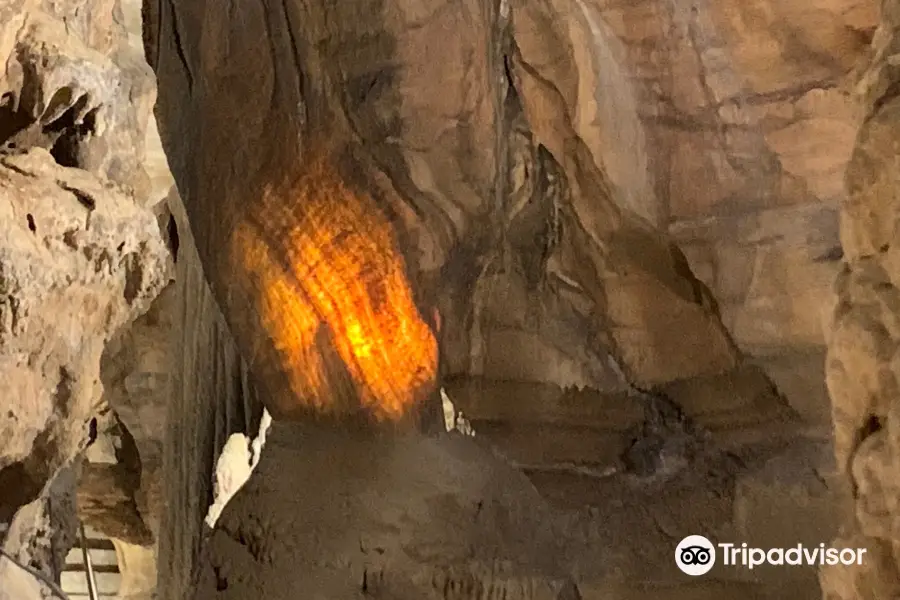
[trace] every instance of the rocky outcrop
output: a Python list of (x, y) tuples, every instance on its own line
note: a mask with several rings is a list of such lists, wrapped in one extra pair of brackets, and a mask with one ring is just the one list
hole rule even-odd
[(843, 207), (841, 237), (846, 259), (836, 286), (839, 298), (829, 343), (827, 379), (833, 402), (836, 454), (854, 496), (855, 507), (841, 544), (869, 548), (869, 558), (862, 567), (827, 569), (821, 578), (826, 599), (833, 600), (894, 597), (900, 594), (900, 534), (897, 527), (898, 429), (898, 365), (900, 297), (900, 250), (897, 246), (900, 203), (896, 184), (898, 161), (897, 137), (900, 132), (900, 101), (897, 96), (900, 74), (897, 70), (897, 45), (900, 40), (900, 4), (891, 0), (883, 4), (883, 22), (874, 39), (872, 58), (861, 78), (858, 91), (866, 112), (846, 175), (848, 198)]
[[(114, 2), (100, 2), (91, 7), (16, 1), (0, 7), (0, 161), (0, 438), (0, 521), (9, 527), (0, 536), (4, 551), (52, 576), (60, 571), (62, 558), (73, 541), (77, 456), (96, 436), (101, 402), (100, 363), (106, 342), (145, 310), (171, 277), (171, 261), (154, 210), (149, 179), (144, 169), (144, 137), (155, 94), (152, 76), (139, 54), (129, 47)], [(0, 597), (25, 598), (40, 597), (39, 583), (8, 561), (0, 561)]]
[(168, 251), (161, 238), (155, 215), (136, 206), (132, 199), (81, 170), (59, 166), (45, 150), (34, 149), (23, 155), (4, 158), (0, 164), (0, 190), (4, 202), (3, 276), (4, 296), (2, 360), (4, 394), (3, 446), (4, 518), (12, 521), (5, 549), (43, 564), (50, 557), (31, 554), (39, 547), (36, 526), (55, 536), (56, 525), (40, 525), (35, 516), (19, 517), (32, 511), (32, 505), (53, 502), (47, 495), (61, 469), (72, 468), (72, 461), (91, 439), (91, 425), (101, 401), (100, 360), (107, 339), (147, 307), (169, 277)]
[(158, 539), (160, 518), (163, 509), (162, 470), (168, 391), (173, 370), (171, 347), (175, 309), (174, 301), (175, 285), (169, 285), (154, 301), (147, 311), (107, 345), (103, 358), (101, 378), (105, 386), (103, 400), (113, 409), (129, 440), (129, 444), (121, 443), (123, 452), (128, 445), (133, 447), (133, 458), (120, 466), (138, 477), (132, 491), (132, 499), (142, 521), (153, 534), (152, 539)]
[(847, 93), (847, 76), (865, 53), (878, 20), (878, 3), (866, 0), (839, 0), (812, 5), (800, 2), (644, 2), (631, 4), (601, 1), (591, 3), (597, 17), (621, 43), (618, 54), (634, 91), (647, 148), (647, 173), (656, 196), (656, 215), (682, 245), (698, 277), (711, 288), (720, 305), (725, 323), (744, 349), (763, 354), (778, 352), (783, 346), (823, 346), (823, 327), (832, 304), (829, 287), (838, 267), (837, 210), (844, 193), (842, 178), (860, 117), (857, 103)]

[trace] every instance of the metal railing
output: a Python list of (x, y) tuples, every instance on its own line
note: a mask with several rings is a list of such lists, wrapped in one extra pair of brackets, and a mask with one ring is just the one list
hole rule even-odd
[(88, 589), (88, 593), (90, 600), (98, 600), (98, 596), (96, 580), (94, 573), (92, 560), (88, 550), (87, 539), (83, 523), (79, 522), (81, 545), (84, 563)]
[[(99, 600), (98, 586), (92, 559), (90, 554), (88, 540), (83, 523), (79, 522), (79, 538), (85, 572), (89, 600)], [(61, 600), (70, 600), (69, 596), (49, 576), (37, 569), (23, 563), (0, 547), (0, 560), (4, 558), (31, 575), (45, 585)]]

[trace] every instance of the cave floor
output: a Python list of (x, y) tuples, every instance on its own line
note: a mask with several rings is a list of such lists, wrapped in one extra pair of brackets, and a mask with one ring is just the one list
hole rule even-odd
[[(688, 460), (678, 456), (660, 459), (653, 468), (635, 472), (635, 464), (622, 460), (642, 418), (642, 411), (629, 407), (624, 395), (562, 393), (547, 386), (493, 382), (448, 386), (456, 405), (468, 411), (477, 439), (524, 470), (542, 495), (557, 509), (559, 533), (571, 539), (573, 568), (585, 599), (609, 600), (754, 599), (818, 600), (821, 596), (816, 567), (798, 566), (735, 567), (717, 564), (709, 574), (694, 578), (680, 573), (673, 560), (676, 544), (687, 535), (700, 534), (715, 542), (743, 544), (764, 549), (827, 545), (837, 534), (837, 524), (849, 500), (837, 481), (830, 441), (822, 430), (801, 419), (750, 419), (720, 427)], [(517, 405), (524, 406), (519, 415), (499, 415), (490, 407)], [(591, 406), (604, 415), (603, 428), (591, 423)], [(757, 398), (753, 403), (764, 413), (771, 411)], [(553, 422), (546, 422), (552, 408)]]

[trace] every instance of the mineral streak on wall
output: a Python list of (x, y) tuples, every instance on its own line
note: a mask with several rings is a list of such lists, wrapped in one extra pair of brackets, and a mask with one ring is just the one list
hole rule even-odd
[[(248, 272), (257, 278), (255, 305), (262, 325), (274, 346), (274, 355), (286, 376), (298, 407), (321, 413), (341, 413), (346, 405), (346, 390), (339, 380), (351, 376), (359, 403), (379, 419), (397, 419), (406, 414), (436, 378), (437, 342), (416, 308), (391, 224), (370, 196), (348, 188), (328, 158), (318, 158), (304, 165), (303, 173), (292, 182), (267, 189), (259, 210), (245, 218), (233, 233), (235, 254)], [(322, 339), (325, 331), (347, 371), (343, 374), (334, 372), (322, 355)]]

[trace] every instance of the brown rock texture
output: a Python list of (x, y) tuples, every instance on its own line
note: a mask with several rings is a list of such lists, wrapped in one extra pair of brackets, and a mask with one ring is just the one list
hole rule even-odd
[[(170, 263), (154, 214), (137, 206), (132, 199), (82, 170), (59, 166), (45, 150), (33, 149), (26, 154), (0, 159), (0, 190), (4, 227), (2, 249), (4, 298), (2, 328), (3, 399), (3, 434), (4, 518), (12, 522), (6, 550), (28, 556), (37, 536), (20, 546), (29, 535), (16, 529), (34, 527), (20, 522), (17, 512), (33, 503), (47, 503), (46, 493), (60, 469), (67, 468), (90, 440), (91, 420), (97, 415), (102, 389), (99, 383), (100, 359), (107, 339), (147, 307), (168, 279)], [(39, 555), (34, 560), (47, 560)]]
[[(460, 436), (434, 437), (382, 434), (345, 428), (328, 429), (275, 423), (256, 473), (225, 510), (217, 527), (209, 536), (193, 597), (202, 600), (260, 597), (283, 600), (295, 598), (298, 590), (311, 600), (366, 596), (414, 600), (487, 597), (494, 596), (525, 600), (576, 600), (580, 597), (564, 563), (561, 539), (554, 535), (548, 507), (524, 476)], [(317, 494), (298, 494), (296, 490), (312, 481), (319, 482)]]
[(833, 401), (836, 456), (854, 496), (855, 509), (841, 542), (869, 549), (870, 558), (862, 567), (825, 570), (822, 575), (823, 592), (829, 600), (896, 597), (900, 592), (900, 533), (897, 526), (898, 432), (898, 364), (896, 359), (900, 340), (900, 292), (900, 264), (897, 244), (900, 203), (896, 182), (900, 159), (897, 142), (900, 131), (900, 102), (896, 93), (900, 80), (897, 64), (900, 20), (900, 4), (892, 1), (883, 3), (882, 24), (876, 34), (870, 61), (862, 73), (858, 90), (866, 115), (858, 134), (846, 176), (848, 197), (843, 207), (841, 237), (846, 260), (836, 285), (838, 299), (828, 351), (827, 382)]
[[(174, 368), (171, 350), (175, 312), (175, 285), (171, 284), (165, 288), (144, 313), (107, 344), (102, 360), (101, 379), (104, 385), (103, 401), (114, 411), (118, 421), (124, 429), (123, 458), (119, 466), (138, 480), (131, 490), (131, 499), (143, 524), (152, 532), (154, 540), (158, 539), (160, 518), (163, 510), (164, 496), (162, 485), (163, 448), (166, 436), (167, 394)], [(136, 544), (136, 540), (121, 536), (113, 536)]]
[[(549, 5), (512, 6), (510, 16), (477, 1), (450, 6), (425, 1), (414, 10), (390, 4), (331, 8), (299, 2), (267, 26), (265, 13), (246, 14), (241, 31), (231, 30), (228, 16), (200, 0), (174, 9), (180, 24), (216, 23), (219, 35), (204, 40), (182, 31), (175, 41), (174, 24), (149, 5), (148, 53), (162, 89), (158, 111), (163, 138), (214, 293), (223, 301), (223, 312), (248, 357), (262, 352), (249, 316), (258, 313), (253, 289), (239, 292), (241, 268), (215, 252), (239, 225), (261, 211), (267, 193), (287, 173), (302, 173), (304, 162), (328, 139), (327, 158), (350, 187), (373, 196), (396, 225), (417, 302), (423, 313), (437, 303), (448, 335), (442, 342), (447, 371), (501, 378), (519, 377), (609, 388), (629, 383), (649, 386), (699, 374), (710, 374), (733, 368), (740, 360), (707, 292), (691, 274), (680, 251), (635, 210), (591, 152), (567, 108), (575, 60), (563, 56), (556, 72), (543, 65), (541, 41), (551, 34), (528, 23), (558, 20)], [(291, 64), (288, 30), (297, 42), (298, 65)], [(256, 41), (278, 35), (277, 48), (269, 52)], [(272, 104), (256, 102), (260, 94), (275, 95)], [(504, 76), (504, 54), (508, 55), (511, 79)], [(235, 127), (236, 106), (243, 116)]]
[[(594, 134), (582, 134), (595, 156), (615, 153), (633, 165), (643, 164), (643, 172), (621, 177), (617, 185), (650, 190), (644, 196), (642, 214), (672, 233), (682, 247), (695, 273), (713, 292), (727, 327), (744, 350), (763, 355), (775, 355), (786, 347), (823, 348), (825, 327), (834, 299), (829, 287), (838, 270), (840, 257), (837, 213), (844, 194), (842, 178), (861, 116), (858, 103), (848, 93), (851, 72), (865, 54), (878, 21), (878, 3), (870, 0), (838, 0), (816, 3), (770, 1), (680, 2), (586, 0), (554, 3), (558, 15), (584, 13), (592, 18), (594, 44), (608, 47), (608, 59), (591, 73), (579, 68), (579, 87), (566, 96), (574, 111)], [(576, 56), (589, 54), (583, 41), (591, 27), (578, 18), (567, 19), (571, 50)], [(634, 146), (643, 147), (644, 163), (633, 162)], [(642, 135), (620, 136), (623, 126)], [(603, 104), (615, 104), (615, 110), (599, 110)]]
[(231, 433), (258, 431), (262, 408), (256, 397), (250, 374), (238, 351), (206, 279), (180, 197), (173, 189), (167, 200), (181, 233), (172, 301), (174, 306), (171, 353), (172, 366), (170, 394), (167, 405), (167, 433), (163, 447), (163, 482), (165, 494), (158, 541), (159, 598), (184, 599), (190, 591), (191, 577), (203, 538), (202, 524), (213, 499), (213, 479), (199, 474), (214, 474), (218, 455)]
[[(554, 411), (532, 391), (502, 397), (495, 406), (460, 397), (474, 421), (522, 452), (514, 460), (548, 468), (585, 458), (616, 470), (645, 414), (629, 393), (634, 388), (661, 390), (715, 444), (740, 446), (745, 432), (792, 436), (790, 411), (760, 365), (811, 421), (825, 420), (819, 368), (800, 375), (793, 366), (820, 361), (834, 278), (840, 271), (828, 368), (839, 467), (852, 484), (857, 511), (846, 542), (867, 545), (874, 558), (862, 572), (823, 572), (823, 586), (833, 599), (898, 595), (894, 421), (897, 259), (894, 248), (895, 111), (894, 2), (885, 3), (882, 29), (873, 0), (686, 2), (590, 0), (290, 2), (223, 9), (216, 1), (145, 2), (146, 51), (163, 89), (157, 114), (180, 193), (169, 198), (183, 241), (178, 283), (150, 305), (171, 276), (156, 206), (169, 182), (166, 170), (145, 165), (146, 120), (155, 95), (149, 71), (134, 46), (137, 16), (110, 0), (60, 4), (13, 0), (0, 10), (0, 134), (0, 398), (12, 398), (0, 423), (0, 521), (11, 521), (3, 547), (51, 572), (58, 568), (74, 489), (73, 459), (87, 443), (98, 406), (111, 406), (133, 442), (141, 476), (95, 465), (83, 473), (80, 497), (94, 515), (129, 514), (119, 542), (161, 543), (164, 599), (182, 595), (200, 546), (198, 521), (209, 499), (211, 463), (229, 432), (249, 429), (258, 416), (255, 389), (284, 415), (352, 400), (396, 414), (421, 401), (436, 378), (430, 316), (436, 306), (442, 318), (440, 375), (547, 384)], [(341, 448), (357, 479), (328, 468), (331, 454), (280, 477), (303, 453), (283, 439), (211, 539), (197, 589), (202, 597), (291, 594), (287, 580), (306, 584), (311, 570), (291, 570), (291, 540), (241, 542), (248, 526), (306, 532), (322, 499), (293, 492), (311, 477), (350, 498), (371, 456), (385, 458), (383, 442)], [(428, 519), (470, 518), (473, 511), (448, 504), (488, 497), (504, 510), (516, 499), (489, 485), (495, 476), (538, 504), (522, 478), (476, 452), (412, 437), (397, 446), (461, 484), (436, 500), (442, 479), (413, 459), (399, 470), (419, 478), (409, 491), (388, 468), (388, 503), (436, 539), (449, 531), (461, 546), (477, 541), (530, 568), (533, 557), (508, 545), (499, 517), (476, 528), (431, 527)], [(508, 576), (481, 565), (439, 565), (414, 542), (381, 558), (375, 580), (364, 567), (362, 584), (387, 594), (428, 597), (436, 580), (462, 597), (483, 585), (524, 597), (566, 598), (573, 591), (563, 567)], [(371, 557), (356, 556), (356, 541), (326, 539), (329, 557), (313, 564), (331, 577), (321, 593), (344, 593)], [(735, 520), (748, 530), (756, 518), (747, 506), (782, 506), (763, 490), (775, 485), (762, 477), (736, 485)], [(335, 528), (391, 529), (351, 502), (326, 516)], [(272, 558), (286, 580), (241, 580)], [(871, 50), (859, 100), (848, 92), (856, 65)], [(390, 321), (375, 322), (388, 287), (394, 294)], [(29, 580), (11, 592), (16, 599), (38, 593)], [(372, 354), (372, 332), (393, 354)], [(174, 414), (164, 448), (164, 403)], [(598, 388), (603, 394), (560, 389), (570, 385)], [(152, 550), (136, 552), (151, 565)]]
[[(53, 577), (61, 570), (63, 557), (73, 541), (78, 455), (94, 437), (101, 405), (100, 362), (106, 343), (145, 310), (171, 277), (171, 260), (154, 211), (148, 176), (144, 169), (144, 138), (155, 94), (152, 76), (140, 54), (128, 45), (116, 2), (42, 3), (15, 0), (0, 6), (0, 129), (0, 459), (0, 541), (5, 551)], [(0, 597), (18, 600), (41, 597), (40, 585), (29, 576), (6, 560), (0, 562)]]

